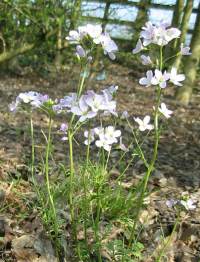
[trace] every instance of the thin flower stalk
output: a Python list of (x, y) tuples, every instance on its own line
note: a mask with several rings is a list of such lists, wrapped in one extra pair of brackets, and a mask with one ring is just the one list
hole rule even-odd
[(52, 209), (53, 215), (53, 222), (55, 234), (55, 239), (58, 239), (58, 235), (59, 233), (57, 219), (56, 211), (54, 202), (53, 197), (51, 191), (49, 177), (49, 159), (51, 144), (51, 135), (52, 123), (52, 119), (50, 115), (49, 117), (48, 134), (47, 138), (47, 142), (45, 158), (45, 172), (46, 184), (49, 201)]
[[(158, 123), (159, 117), (159, 108), (160, 104), (161, 96), (162, 89), (158, 86), (157, 88), (156, 99), (157, 99), (156, 104), (154, 119), (155, 140), (154, 145), (153, 156), (149, 166), (148, 166), (146, 174), (144, 178), (144, 181), (139, 198), (136, 213), (136, 215), (133, 227), (131, 231), (131, 236), (130, 234), (129, 242), (128, 246), (130, 247), (134, 238), (135, 234), (135, 230), (138, 223), (140, 211), (142, 207), (143, 202), (149, 179), (150, 176), (154, 168), (155, 163), (157, 158), (158, 150), (159, 138), (160, 134), (159, 127), (159, 121)], [(159, 66), (161, 71), (162, 71), (163, 65), (163, 60), (162, 45), (160, 48), (160, 64)]]

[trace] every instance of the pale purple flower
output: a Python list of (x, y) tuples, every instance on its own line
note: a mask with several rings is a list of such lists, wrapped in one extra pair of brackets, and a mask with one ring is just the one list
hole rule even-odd
[(109, 126), (104, 129), (100, 128), (94, 129), (95, 133), (98, 134), (99, 138), (99, 140), (96, 140), (95, 145), (96, 143), (96, 146), (101, 148), (102, 146), (106, 151), (110, 151), (111, 149), (111, 145), (118, 142), (118, 137), (122, 136), (121, 135), (121, 131), (119, 130), (115, 130), (115, 127), (111, 126)]
[(82, 57), (80, 58), (86, 57), (86, 52), (81, 45), (77, 45), (76, 48), (76, 53), (78, 57)]
[(104, 136), (107, 141), (109, 141), (109, 144), (117, 143), (117, 138), (121, 136), (121, 131), (119, 130), (115, 130), (115, 127), (113, 126), (109, 126), (107, 127), (106, 127), (104, 132)]
[(142, 64), (144, 65), (148, 65), (152, 64), (152, 62), (150, 56), (141, 55), (140, 57), (141, 59)]
[(100, 38), (102, 34), (102, 27), (101, 25), (97, 25), (87, 24), (85, 27), (85, 31), (92, 39), (95, 44), (99, 44), (100, 42)]
[(179, 29), (175, 28), (171, 28), (167, 29), (168, 25), (169, 24), (163, 23), (162, 23), (158, 25), (157, 26), (152, 24), (151, 22), (147, 22), (145, 25), (145, 27), (142, 27), (142, 31), (140, 35), (143, 39), (143, 45), (146, 46), (152, 43), (156, 44), (160, 46), (164, 46), (170, 42), (172, 40), (179, 37), (181, 33)]
[(59, 103), (53, 106), (53, 110), (58, 113), (62, 113), (60, 112), (67, 110), (67, 112), (70, 112), (71, 107), (76, 106), (78, 102), (78, 98), (76, 93), (69, 93), (69, 95), (64, 97), (63, 99), (60, 99)]
[(107, 143), (107, 140), (101, 139), (100, 140), (96, 140), (95, 145), (100, 148), (102, 147), (105, 149), (103, 150), (110, 151), (111, 149), (111, 145)]
[(69, 36), (65, 38), (69, 41), (69, 42), (73, 44), (74, 43), (78, 44), (83, 39), (86, 34), (83, 29), (82, 27), (78, 27), (78, 30), (77, 31), (73, 30), (72, 29), (69, 33)]
[(147, 86), (145, 87), (149, 87), (151, 84), (153, 76), (153, 72), (150, 70), (149, 69), (146, 73), (146, 77), (144, 77), (139, 80), (139, 84), (142, 85)]
[(68, 124), (66, 123), (62, 123), (60, 127), (60, 131), (64, 133), (66, 133), (66, 132), (68, 129)]
[(168, 200), (167, 199), (166, 204), (168, 208), (173, 208), (176, 204), (177, 206), (178, 200), (170, 199), (171, 200)]
[(143, 45), (146, 46), (147, 46), (152, 43), (155, 35), (155, 26), (152, 26), (154, 25), (150, 22), (146, 22), (145, 26), (141, 28), (143, 29), (142, 30), (140, 34), (140, 37), (143, 38)]
[(37, 92), (32, 91), (28, 92), (20, 93), (18, 96), (19, 100), (23, 102), (24, 103), (29, 103), (37, 98), (39, 94)]
[(170, 76), (170, 80), (173, 84), (178, 86), (182, 86), (182, 84), (180, 82), (185, 80), (185, 75), (183, 74), (177, 74), (177, 69), (173, 67), (171, 70)]
[(155, 72), (154, 76), (151, 81), (152, 84), (154, 85), (158, 85), (162, 88), (165, 88), (167, 85), (167, 81), (169, 80), (170, 76), (170, 74), (165, 71), (163, 74), (160, 70), (156, 69)]
[(109, 54), (108, 55), (113, 61), (115, 58), (115, 54), (118, 50), (118, 48), (116, 44), (110, 37), (108, 33), (104, 33), (103, 34), (101, 25), (97, 25), (87, 24), (88, 25), (78, 27), (78, 31), (73, 30), (69, 32), (69, 36), (65, 39), (69, 40), (69, 42), (73, 44), (73, 43), (78, 44), (76, 53), (81, 57), (85, 57), (86, 53), (84, 49), (81, 46), (82, 41), (84, 37), (90, 37), (93, 43), (97, 44), (101, 44), (105, 54)]
[(129, 113), (127, 111), (123, 111), (121, 115), (121, 119), (127, 119), (129, 117)]
[(159, 112), (163, 114), (166, 118), (170, 118), (171, 116), (172, 113), (173, 115), (173, 111), (172, 111), (167, 108), (165, 103), (161, 103), (161, 106), (158, 108)]
[(165, 31), (167, 31), (166, 34), (167, 35), (166, 38), (168, 42), (167, 43), (172, 40), (180, 37), (181, 33), (181, 31), (177, 28), (170, 28)]
[(41, 106), (50, 99), (49, 98), (47, 95), (43, 95), (37, 92), (31, 91), (28, 92), (21, 93), (17, 96), (16, 100), (9, 105), (10, 111), (15, 112), (16, 112), (19, 107), (24, 104), (29, 105), (33, 108), (36, 108)]
[(94, 133), (99, 136), (100, 135), (104, 133), (104, 128), (102, 127), (98, 127), (94, 128)]
[(89, 106), (90, 106), (93, 112), (98, 112), (99, 110), (103, 110), (104, 108), (104, 99), (103, 95), (96, 94), (96, 93), (92, 91), (88, 91), (87, 95), (84, 96), (85, 103)]
[(135, 54), (139, 53), (140, 51), (144, 49), (144, 47), (143, 47), (141, 39), (140, 38), (136, 44), (136, 46), (132, 51), (132, 53)]
[(67, 141), (68, 139), (68, 137), (66, 136), (64, 136), (60, 139), (63, 141)]
[(119, 147), (122, 151), (127, 152), (130, 150), (124, 145), (122, 141), (122, 137), (120, 137), (120, 140)]
[(86, 139), (84, 142), (85, 145), (91, 144), (95, 139), (95, 133), (94, 129), (88, 130), (90, 131), (86, 130), (84, 133), (84, 136)]
[(180, 200), (180, 204), (185, 207), (186, 210), (194, 210), (196, 207), (195, 201), (191, 200), (193, 199), (190, 199), (186, 200)]
[(150, 123), (150, 116), (146, 115), (148, 116), (145, 116), (143, 120), (137, 117), (138, 118), (134, 118), (135, 122), (137, 122), (139, 126), (139, 130), (141, 131), (150, 130), (151, 130), (155, 127), (151, 124)]
[(110, 101), (112, 100), (114, 95), (117, 91), (118, 90), (118, 86), (113, 86), (115, 85), (111, 86), (107, 88), (102, 90), (103, 95)]
[(110, 94), (113, 95), (116, 93), (119, 87), (115, 85), (111, 85), (113, 86), (108, 87), (108, 89), (107, 89)]
[(12, 112), (16, 112), (19, 106), (20, 106), (20, 102), (19, 99), (16, 98), (16, 101), (13, 101), (9, 106), (9, 110)]
[(184, 44), (182, 42), (180, 49), (180, 53), (183, 55), (187, 56), (192, 54), (190, 51), (190, 47), (186, 46), (184, 48)]
[(113, 60), (116, 58), (115, 54), (118, 50), (118, 48), (116, 44), (110, 37), (108, 33), (105, 33), (101, 35), (100, 40), (101, 44), (105, 54), (109, 54), (108, 55), (112, 61)]
[(78, 105), (76, 105), (71, 108), (71, 112), (76, 115), (79, 116), (80, 116), (79, 121), (82, 122), (86, 121), (88, 119), (95, 117), (97, 113), (90, 110), (88, 105), (86, 104), (84, 96), (80, 96), (82, 97), (79, 100)]

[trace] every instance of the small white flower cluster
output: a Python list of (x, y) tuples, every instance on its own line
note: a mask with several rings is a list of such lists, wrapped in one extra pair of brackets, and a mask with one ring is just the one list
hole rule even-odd
[(134, 119), (135, 121), (136, 122), (137, 122), (139, 126), (139, 130), (143, 132), (143, 131), (148, 130), (153, 130), (154, 126), (151, 124), (150, 123), (150, 116), (148, 115), (146, 116), (145, 116), (143, 120), (139, 118), (138, 117)]
[(84, 44), (84, 40), (87, 39), (91, 40), (94, 45), (101, 45), (104, 51), (105, 56), (107, 54), (113, 61), (116, 57), (115, 54), (118, 50), (116, 43), (112, 40), (107, 32), (103, 32), (102, 29), (101, 25), (97, 25), (87, 24), (88, 25), (78, 27), (77, 31), (73, 30), (69, 31), (69, 36), (65, 38), (72, 44), (76, 44), (76, 54), (81, 58), (88, 58), (90, 61), (92, 58), (90, 55), (89, 57), (90, 51), (85, 49)]
[(142, 77), (139, 81), (140, 85), (142, 85), (146, 87), (148, 87), (152, 85), (159, 85), (160, 88), (166, 88), (168, 80), (173, 83), (173, 84), (178, 86), (182, 86), (182, 84), (180, 82), (185, 80), (185, 75), (183, 74), (177, 74), (177, 70), (176, 68), (172, 68), (170, 73), (167, 73), (165, 70), (162, 74), (161, 70), (155, 69), (154, 75), (151, 69), (146, 72), (146, 77)]
[[(137, 122), (139, 126), (139, 130), (143, 132), (143, 131), (148, 130), (153, 130), (154, 128), (155, 127), (151, 124), (150, 123), (150, 116), (148, 115), (146, 116), (145, 116), (143, 120), (137, 117), (138, 118), (134, 118), (135, 122)], [(170, 118), (173, 113), (173, 111), (169, 110), (166, 105), (165, 103), (161, 103), (160, 107), (158, 107), (158, 111), (168, 119), (169, 118)], [(155, 108), (154, 109), (155, 111)]]
[(48, 95), (44, 95), (37, 92), (31, 91), (27, 92), (21, 93), (16, 97), (16, 100), (12, 102), (9, 106), (9, 108), (11, 112), (15, 112), (20, 109), (21, 106), (26, 105), (30, 105), (32, 109), (37, 108), (38, 108), (44, 104), (45, 102), (49, 101), (49, 97)]
[[(168, 28), (169, 24), (161, 22), (159, 25), (154, 25), (150, 22), (147, 22), (140, 33), (140, 37), (135, 47), (132, 52), (136, 54), (143, 50), (147, 50), (146, 46), (153, 44), (160, 46), (164, 46), (174, 39), (179, 38), (181, 33), (179, 29), (175, 28)], [(150, 70), (146, 72), (146, 77), (141, 78), (139, 81), (140, 84), (147, 87), (151, 85), (158, 85), (162, 88), (166, 88), (168, 80), (174, 84), (178, 86), (182, 86), (181, 81), (185, 80), (185, 76), (182, 74), (177, 74), (176, 68), (172, 68), (170, 73), (160, 71), (160, 70), (156, 69), (154, 73)], [(143, 65), (149, 65), (153, 64), (150, 56), (142, 55), (140, 57)], [(185, 47), (182, 43), (180, 49), (180, 54), (185, 55), (191, 55), (190, 51), (190, 47)]]
[[(136, 45), (132, 52), (135, 54), (139, 53), (140, 51), (145, 49), (147, 45), (153, 44), (161, 46), (164, 46), (168, 44), (172, 40), (180, 37), (181, 32), (179, 29), (175, 28), (169, 28), (170, 25), (166, 23), (161, 22), (159, 25), (154, 25), (150, 22), (147, 22), (143, 28), (142, 26), (142, 30), (140, 34), (140, 37)], [(188, 47), (184, 47), (183, 43), (182, 45), (181, 43), (180, 53), (183, 55), (190, 55), (190, 48)]]
[(59, 131), (63, 133), (65, 135), (60, 139), (63, 141), (64, 141), (68, 140), (68, 136), (67, 138), (66, 133), (68, 129), (68, 124), (66, 123), (62, 123), (60, 127)]
[(167, 207), (172, 208), (178, 206), (184, 207), (187, 210), (192, 210), (196, 209), (196, 201), (195, 201), (191, 199), (184, 199), (180, 200), (170, 199), (171, 200), (167, 200), (166, 203)]
[[(96, 146), (100, 148), (102, 148), (107, 151), (110, 151), (113, 144), (117, 143), (118, 141), (118, 139), (121, 135), (121, 131), (119, 130), (115, 130), (115, 127), (113, 126), (109, 126), (105, 128), (101, 127), (97, 127), (88, 131), (87, 130), (84, 132), (84, 136), (86, 139), (84, 142), (85, 145), (91, 144), (93, 142), (95, 141)], [(96, 142), (95, 140), (95, 138), (96, 136), (97, 138)]]
[(74, 115), (79, 116), (79, 121), (82, 122), (95, 117), (99, 112), (103, 112), (103, 114), (112, 114), (117, 116), (116, 107), (116, 101), (113, 100), (113, 96), (116, 91), (117, 91), (118, 87), (116, 86), (112, 86), (108, 88), (103, 90), (101, 94), (98, 94), (91, 90), (86, 92), (87, 93), (79, 97), (76, 93), (71, 93), (67, 96), (62, 99), (61, 99), (59, 103), (53, 106), (54, 111), (58, 112), (59, 113), (64, 111), (73, 113)]

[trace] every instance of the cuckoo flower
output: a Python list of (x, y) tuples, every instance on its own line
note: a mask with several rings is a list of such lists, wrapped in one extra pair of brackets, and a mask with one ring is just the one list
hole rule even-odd
[(154, 85), (158, 85), (162, 88), (165, 88), (167, 85), (167, 79), (168, 81), (170, 77), (169, 73), (166, 72), (166, 70), (163, 74), (160, 70), (156, 69), (155, 72), (154, 76), (151, 81), (152, 84)]
[(139, 39), (136, 45), (136, 46), (132, 51), (133, 54), (137, 54), (138, 53), (145, 48), (143, 47), (141, 39)]
[(179, 200), (169, 199), (171, 200), (167, 200), (166, 203), (167, 207), (172, 208), (177, 205), (178, 201)]
[(127, 152), (129, 151), (128, 147), (125, 146), (122, 141), (122, 137), (120, 137), (120, 140), (119, 147), (122, 151)]
[(112, 61), (113, 60), (116, 58), (115, 54), (118, 50), (118, 48), (116, 44), (110, 37), (108, 33), (105, 33), (101, 35), (100, 40), (102, 47), (104, 51), (104, 54), (108, 54), (108, 55)]
[(148, 65), (152, 64), (152, 62), (150, 56), (141, 55), (140, 57), (141, 59), (142, 64), (144, 65)]
[(142, 121), (139, 117), (138, 119), (138, 117), (134, 119), (135, 121), (136, 122), (137, 122), (139, 126), (139, 130), (142, 131), (148, 130), (152, 130), (154, 127), (153, 125), (149, 124), (150, 122), (150, 116), (147, 115), (147, 117), (146, 115)]
[(191, 199), (186, 199), (188, 200), (180, 200), (180, 204), (183, 206), (185, 206), (183, 207), (187, 210), (193, 210), (197, 207), (196, 206), (195, 202)]
[(37, 108), (41, 106), (50, 99), (49, 98), (47, 95), (43, 95), (37, 92), (31, 91), (28, 92), (20, 93), (17, 97), (15, 101), (11, 103), (9, 107), (10, 109), (10, 111), (14, 112), (22, 105), (29, 105), (33, 108)]
[(180, 31), (179, 29), (175, 28), (168, 28), (169, 25), (165, 23), (161, 23), (158, 25), (157, 26), (152, 24), (151, 22), (147, 22), (143, 28), (142, 26), (142, 32), (140, 33), (140, 37), (143, 38), (143, 45), (146, 46), (152, 43), (160, 46), (164, 46), (166, 45), (172, 40), (179, 37), (181, 32)]
[(80, 98), (78, 104), (72, 107), (71, 108), (71, 112), (75, 115), (80, 116), (79, 121), (82, 122), (86, 121), (88, 119), (95, 117), (97, 113), (90, 110), (89, 106), (86, 104), (84, 96), (80, 96), (82, 97)]
[(187, 55), (186, 56), (193, 54), (190, 52), (190, 47), (185, 46), (185, 48), (182, 42), (180, 49), (180, 53), (183, 55)]
[(127, 111), (123, 111), (121, 115), (121, 119), (123, 120), (129, 118), (129, 113)]
[(75, 106), (78, 102), (78, 98), (76, 93), (69, 93), (69, 95), (64, 97), (63, 99), (60, 99), (59, 103), (53, 106), (53, 110), (58, 113), (62, 113), (60, 112), (67, 110), (65, 111), (70, 112), (71, 107)]
[(150, 22), (147, 22), (143, 28), (142, 26), (142, 30), (140, 34), (140, 37), (143, 38), (143, 45), (146, 46), (147, 46), (153, 42), (155, 33), (155, 26), (152, 26), (154, 25)]
[(87, 95), (84, 96), (85, 103), (89, 106), (90, 106), (93, 112), (98, 112), (99, 110), (103, 110), (104, 108), (104, 104), (103, 106), (104, 101), (104, 97), (101, 95), (97, 94), (93, 91), (89, 91), (88, 90)]
[(67, 138), (66, 133), (68, 129), (68, 124), (66, 123), (62, 123), (59, 130), (61, 132), (66, 135), (62, 137), (61, 140), (64, 141), (68, 140), (68, 136)]
[(97, 141), (95, 143), (97, 147), (103, 147), (106, 151), (110, 151), (111, 149), (112, 144), (117, 143), (118, 141), (118, 137), (122, 136), (121, 135), (121, 131), (119, 130), (115, 130), (115, 127), (111, 126), (109, 126), (104, 129), (99, 129), (95, 130), (95, 133), (98, 134), (99, 138), (99, 140), (95, 140)]
[(150, 70), (149, 69), (146, 73), (146, 77), (144, 77), (139, 80), (139, 84), (142, 85), (147, 86), (145, 87), (149, 87), (151, 84), (153, 76), (153, 72)]
[(90, 131), (86, 130), (84, 133), (84, 136), (86, 139), (84, 142), (85, 145), (91, 144), (95, 139), (95, 133), (94, 129), (88, 130)]
[(97, 25), (87, 24), (85, 27), (85, 31), (92, 39), (95, 44), (99, 44), (100, 42), (100, 38), (102, 34), (102, 29), (101, 25)]
[(166, 205), (170, 208), (172, 208), (176, 206), (178, 206), (176, 207), (180, 206), (184, 207), (186, 210), (190, 211), (188, 210), (192, 210), (196, 209), (196, 205), (194, 200), (190, 199), (184, 200), (179, 200), (171, 199), (166, 201)]
[(161, 103), (161, 106), (158, 108), (159, 112), (163, 114), (166, 118), (170, 118), (172, 113), (174, 112), (172, 111), (167, 108), (165, 103)]
[(185, 75), (183, 74), (177, 74), (177, 70), (176, 68), (172, 68), (171, 71), (170, 76), (170, 80), (173, 84), (178, 86), (182, 86), (182, 83), (181, 85), (180, 81), (184, 81), (185, 79)]
[(77, 45), (76, 48), (76, 53), (78, 57), (83, 57), (81, 58), (86, 57), (86, 52), (82, 46), (81, 45)]
[(118, 50), (116, 43), (112, 40), (107, 32), (105, 33), (102, 32), (102, 27), (99, 25), (86, 24), (88, 25), (78, 27), (78, 31), (73, 30), (69, 32), (69, 36), (66, 39), (71, 43), (77, 44), (76, 52), (79, 56), (80, 57), (85, 57), (88, 52), (85, 52), (85, 51), (81, 45), (82, 41), (86, 37), (92, 40), (90, 41), (95, 44), (99, 44), (101, 45), (103, 49), (105, 54), (109, 54), (108, 55), (113, 61), (115, 58), (115, 54)]

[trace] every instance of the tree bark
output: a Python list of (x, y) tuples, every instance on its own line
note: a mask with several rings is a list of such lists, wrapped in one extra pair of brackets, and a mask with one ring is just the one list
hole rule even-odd
[(186, 80), (184, 84), (184, 86), (179, 89), (178, 89), (176, 97), (179, 102), (185, 105), (188, 105), (192, 95), (193, 86), (195, 82), (198, 68), (200, 60), (200, 4), (199, 2), (198, 13), (195, 25), (194, 32), (192, 37), (191, 46), (192, 55), (186, 58), (184, 64), (184, 72), (186, 76)]
[[(173, 16), (172, 21), (172, 27), (180, 28), (181, 27), (181, 23), (184, 7), (184, 0), (177, 0), (175, 5), (174, 8)], [(174, 55), (177, 45), (177, 40), (174, 40), (174, 41), (165, 47), (165, 55), (166, 57), (170, 57)], [(170, 65), (174, 63), (172, 62), (171, 62)]]
[(57, 48), (56, 52), (55, 61), (56, 70), (59, 71), (60, 71), (60, 70), (62, 66), (62, 19), (58, 19), (57, 23), (58, 21), (57, 42)]
[[(177, 42), (177, 48), (180, 48), (181, 43), (184, 43), (185, 41), (186, 36), (189, 26), (189, 21), (192, 13), (193, 5), (194, 0), (187, 0), (186, 7), (185, 5), (183, 18), (182, 20), (180, 29), (181, 31), (181, 35)], [(180, 65), (182, 56), (180, 55), (175, 59), (174, 64), (174, 66), (178, 69)]]
[(184, 7), (184, 0), (177, 0), (175, 6), (173, 14), (172, 25), (174, 27), (179, 27), (181, 23), (181, 19)]

